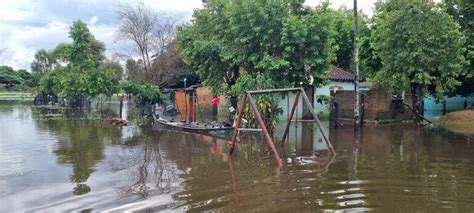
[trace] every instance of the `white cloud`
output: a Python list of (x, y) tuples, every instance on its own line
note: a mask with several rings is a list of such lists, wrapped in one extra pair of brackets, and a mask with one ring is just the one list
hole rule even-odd
[(69, 40), (67, 36), (68, 25), (60, 22), (52, 22), (44, 27), (35, 27), (27, 26), (17, 27), (9, 25), (0, 24), (0, 30), (7, 33), (5, 37), (0, 33), (0, 47), (8, 49), (0, 58), (0, 64), (3, 64), (11, 66), (17, 69), (28, 69), (37, 49), (43, 48), (50, 49), (54, 48), (57, 43), (62, 42), (68, 42)]
[(89, 25), (96, 25), (94, 24), (98, 21), (98, 17), (96, 16), (92, 16), (94, 17), (91, 17), (89, 21)]

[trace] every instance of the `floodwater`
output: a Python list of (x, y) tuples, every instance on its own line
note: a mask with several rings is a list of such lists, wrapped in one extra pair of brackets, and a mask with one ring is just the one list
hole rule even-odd
[(23, 105), (2, 105), (0, 107), (0, 212), (114, 211), (192, 211), (286, 212), (339, 211), (347, 210), (395, 212), (471, 212), (474, 208), (474, 137), (459, 135), (434, 127), (417, 127), (409, 125), (400, 125), (377, 127), (367, 125), (357, 137), (349, 125), (330, 130), (330, 137), (338, 154), (334, 159), (324, 149), (325, 145), (311, 123), (301, 123), (292, 126), (288, 143), (285, 149), (281, 150), (284, 166), (278, 170), (273, 158), (267, 155), (260, 135), (244, 136), (232, 158), (227, 155), (227, 141), (206, 136), (161, 130), (151, 130), (132, 127), (118, 128), (95, 121), (56, 115), (54, 110), (34, 108)]

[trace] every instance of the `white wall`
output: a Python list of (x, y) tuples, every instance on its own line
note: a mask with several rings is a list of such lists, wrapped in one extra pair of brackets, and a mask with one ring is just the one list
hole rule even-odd
[(330, 88), (335, 87), (341, 87), (343, 91), (344, 90), (354, 90), (354, 83), (352, 82), (343, 82), (331, 81), (328, 85), (318, 88), (315, 89), (315, 109), (318, 113), (321, 112), (329, 113), (329, 109), (328, 111), (329, 106), (325, 104), (319, 104), (317, 101), (316, 97), (320, 95), (330, 96)]
[[(324, 104), (317, 103), (316, 97), (320, 95), (324, 95), (329, 96), (330, 94), (330, 88), (335, 86), (340, 87), (344, 90), (354, 90), (354, 82), (340, 82), (332, 81), (327, 85), (319, 88), (315, 88), (315, 109), (318, 113), (320, 112), (329, 113), (328, 106)], [(280, 120), (287, 120), (288, 114), (291, 109), (293, 103), (296, 95), (290, 92), (289, 97), (287, 96), (280, 98), (279, 106), (283, 109), (283, 113), (280, 117)], [(304, 103), (301, 97), (300, 97), (294, 119), (296, 118), (301, 119), (302, 115), (302, 107)]]

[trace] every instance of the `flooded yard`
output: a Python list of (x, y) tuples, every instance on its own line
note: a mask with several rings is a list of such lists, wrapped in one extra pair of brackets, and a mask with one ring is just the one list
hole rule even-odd
[(434, 126), (418, 127), (410, 125), (365, 126), (359, 135), (355, 135), (350, 125), (327, 130), (338, 154), (333, 160), (325, 149), (325, 143), (312, 123), (296, 123), (291, 127), (288, 145), (280, 152), (285, 165), (277, 170), (273, 157), (267, 156), (261, 135), (244, 136), (232, 157), (227, 155), (227, 141), (195, 134), (135, 127), (115, 127), (95, 121), (77, 118), (46, 116), (43, 109), (22, 105), (9, 105), (1, 104), (0, 112), (0, 212), (50, 211), (201, 211), (214, 210), (221, 211), (294, 212), (351, 210), (395, 212), (432, 212), (436, 211), (465, 212), (474, 210), (474, 137), (452, 133)]

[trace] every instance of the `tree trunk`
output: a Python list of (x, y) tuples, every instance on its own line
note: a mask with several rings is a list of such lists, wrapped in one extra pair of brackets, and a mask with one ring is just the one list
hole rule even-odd
[(423, 114), (422, 103), (422, 85), (420, 84), (414, 84), (411, 86), (412, 100), (413, 101), (412, 106), (414, 111), (413, 118), (415, 124), (419, 124), (422, 120), (421, 115)]
[(306, 104), (303, 104), (303, 115), (302, 115), (304, 120), (309, 120), (314, 119), (316, 118), (313, 118), (311, 111), (312, 109), (314, 112), (314, 86), (306, 86), (304, 89), (305, 93), (308, 97), (311, 103), (310, 103), (312, 107), (310, 108), (307, 107)]

